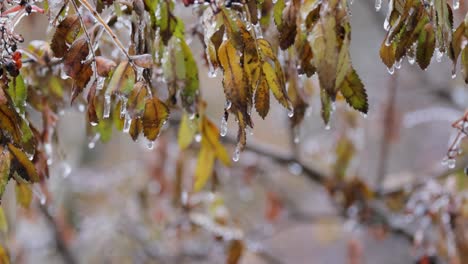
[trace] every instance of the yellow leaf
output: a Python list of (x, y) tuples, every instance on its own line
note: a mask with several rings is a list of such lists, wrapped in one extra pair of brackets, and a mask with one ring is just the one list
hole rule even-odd
[(204, 137), (207, 141), (214, 151), (216, 156), (224, 165), (229, 166), (230, 164), (230, 158), (226, 150), (219, 140), (219, 131), (217, 127), (209, 120), (205, 117), (204, 116), (202, 120), (203, 124), (203, 128), (202, 132)]
[(2, 196), (8, 182), (10, 173), (11, 157), (11, 155), (7, 148), (0, 146), (0, 197)]
[(263, 74), (259, 81), (255, 94), (255, 107), (259, 115), (264, 119), (268, 113), (269, 109), (270, 98), (268, 85), (265, 76), (264, 78)]
[(286, 94), (285, 87), (281, 85), (280, 79), (278, 77), (275, 71), (269, 62), (265, 62), (262, 67), (263, 73), (267, 83), (270, 89), (275, 97), (279, 102), (281, 104), (286, 108), (289, 108), (289, 106)]
[(214, 151), (211, 148), (208, 142), (204, 138), (202, 141), (201, 148), (199, 153), (198, 158), (195, 174), (195, 181), (194, 190), (197, 191), (201, 190), (205, 185), (212, 173), (213, 167), (214, 167), (215, 155)]
[(39, 181), (39, 177), (37, 173), (36, 169), (34, 165), (29, 159), (24, 152), (10, 143), (8, 143), (8, 148), (13, 156), (12, 163), (13, 167), (15, 167), (18, 174), (20, 176), (27, 181), (32, 182), (37, 182)]
[(16, 187), (15, 189), (16, 193), (16, 197), (17, 201), (21, 206), (25, 208), (29, 208), (30, 204), (32, 200), (32, 191), (29, 184), (25, 183), (21, 183), (17, 181)]
[(195, 134), (195, 127), (189, 119), (187, 113), (184, 113), (180, 122), (178, 134), (178, 143), (181, 149), (186, 149), (191, 143)]
[(4, 212), (3, 207), (0, 207), (0, 231), (4, 233), (6, 233), (8, 230), (8, 224), (7, 219)]
[(10, 262), (9, 256), (7, 252), (3, 246), (4, 245), (0, 245), (0, 264), (9, 264)]

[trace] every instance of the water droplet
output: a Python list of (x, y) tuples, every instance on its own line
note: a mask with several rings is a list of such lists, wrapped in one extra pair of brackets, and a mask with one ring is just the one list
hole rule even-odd
[(382, 0), (376, 0), (375, 3), (375, 8), (377, 12), (380, 11), (382, 4)]
[(197, 142), (201, 142), (202, 138), (201, 134), (197, 133), (195, 136), (195, 141)]
[(228, 124), (226, 118), (223, 116), (221, 119), (220, 132), (220, 136), (224, 137), (225, 136), (227, 135), (228, 129)]
[(293, 108), (289, 110), (287, 115), (288, 115), (289, 118), (292, 118), (294, 115), (294, 109)]
[(453, 0), (453, 5), (452, 6), (454, 10), (455, 10), (459, 9), (460, 5), (460, 4), (459, 0)]
[(369, 114), (365, 113), (360, 112), (361, 116), (366, 119), (367, 119), (368, 115)]
[(393, 75), (395, 70), (394, 66), (393, 66), (389, 68), (387, 68), (388, 73), (391, 75)]
[(331, 128), (331, 127), (328, 123), (325, 127), (325, 130), (330, 130)]
[(215, 69), (213, 64), (212, 63), (212, 62), (208, 55), (207, 57), (209, 58), (207, 59), (209, 68), (208, 75), (209, 78), (213, 78), (217, 77), (217, 69)]
[(110, 114), (111, 104), (111, 95), (106, 93), (105, 95), (104, 106), (103, 114), (103, 118), (109, 118)]
[(410, 65), (414, 65), (415, 61), (415, 57), (413, 56), (409, 56), (408, 54), (407, 59)]
[(232, 160), (235, 162), (238, 162), (240, 158), (240, 147), (241, 146), (237, 145), (233, 154)]
[(302, 173), (303, 169), (301, 165), (300, 164), (296, 162), (293, 162), (289, 164), (288, 168), (289, 172), (293, 174), (294, 175), (300, 175)]
[(130, 129), (132, 120), (130, 114), (126, 113), (125, 116), (123, 131), (124, 133), (128, 133)]
[(90, 121), (91, 126), (96, 126), (99, 124), (96, 122)]
[(228, 100), (225, 102), (225, 110), (227, 111), (231, 108), (232, 104), (232, 102)]
[(455, 79), (457, 77), (456, 73), (453, 73), (451, 76), (452, 79)]

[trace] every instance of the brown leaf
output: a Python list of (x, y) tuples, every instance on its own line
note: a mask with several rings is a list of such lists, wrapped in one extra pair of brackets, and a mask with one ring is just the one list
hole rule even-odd
[(87, 42), (85, 38), (80, 38), (74, 42), (67, 53), (64, 56), (63, 69), (67, 75), (69, 75), (75, 82), (75, 86), (72, 97), (72, 102), (82, 91), (86, 85), (89, 81), (93, 73), (91, 65), (91, 62), (82, 63), (86, 59), (89, 53), (89, 47)]
[(23, 151), (12, 144), (8, 142), (8, 148), (13, 157), (12, 162), (12, 166), (18, 174), (21, 177), (27, 181), (32, 182), (37, 182), (39, 181), (39, 177), (37, 173), (36, 169), (33, 163), (29, 159)]
[(227, 264), (237, 264), (242, 256), (244, 249), (244, 245), (242, 241), (238, 240), (232, 240), (230, 243), (227, 256), (226, 263)]
[(117, 65), (114, 61), (101, 56), (96, 56), (95, 61), (96, 59), (96, 63), (97, 73), (98, 75), (103, 77), (107, 77), (112, 70), (114, 70)]
[(68, 49), (68, 47), (74, 40), (78, 34), (80, 29), (80, 23), (79, 19), (77, 15), (71, 15), (66, 17), (63, 21), (61, 21), (56, 30), (51, 41), (51, 45), (50, 46), (55, 56), (59, 58), (64, 57)]
[(270, 100), (270, 96), (268, 84), (265, 77), (262, 75), (260, 78), (257, 88), (255, 92), (255, 107), (259, 115), (264, 119), (268, 113), (269, 112)]
[(143, 132), (146, 138), (152, 141), (158, 137), (160, 130), (162, 126), (167, 119), (169, 115), (169, 110), (167, 106), (161, 101), (155, 97), (154, 98), (150, 98), (146, 100), (145, 106), (144, 113), (142, 118)]

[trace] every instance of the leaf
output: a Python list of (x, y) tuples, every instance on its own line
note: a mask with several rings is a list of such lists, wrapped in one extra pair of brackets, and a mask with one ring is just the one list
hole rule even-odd
[(235, 239), (237, 240), (232, 240), (229, 245), (227, 257), (226, 262), (226, 264), (238, 264), (242, 256), (244, 250), (244, 246), (243, 241)]
[(348, 167), (351, 160), (355, 153), (355, 147), (351, 140), (345, 136), (341, 136), (336, 145), (336, 150), (335, 148), (336, 157), (336, 161), (334, 167), (334, 169), (335, 177), (340, 180), (343, 180), (346, 175), (346, 171)]
[(297, 31), (297, 26), (296, 21), (297, 11), (295, 5), (294, 6), (295, 1), (290, 1), (285, 9), (277, 10), (279, 8), (283, 5), (278, 5), (278, 1), (275, 5), (275, 18), (280, 14), (276, 14), (280, 12), (282, 13), (282, 19), (279, 21), (282, 23), (278, 24), (278, 19), (274, 19), (276, 24), (279, 32), (279, 39), (280, 49), (284, 50), (290, 47), (294, 42), (296, 37)]
[(158, 137), (161, 127), (165, 123), (169, 116), (169, 110), (167, 106), (161, 101), (158, 98), (154, 97), (146, 100), (145, 106), (144, 113), (142, 118), (143, 130), (144, 135), (148, 140), (153, 141)]
[(138, 137), (143, 129), (143, 127), (142, 122), (140, 118), (135, 118), (137, 119), (133, 119), (131, 123), (129, 133), (133, 141), (137, 141)]
[(142, 115), (146, 102), (146, 101), (148, 94), (148, 88), (147, 86), (144, 82), (140, 81), (136, 83), (131, 91), (128, 96), (127, 109), (128, 113), (130, 114), (132, 118), (139, 117)]
[(3, 207), (0, 206), (0, 232), (3, 232), (1, 233), (6, 234), (8, 230), (8, 224), (7, 220)]
[(32, 191), (30, 185), (27, 184), (22, 182), (21, 183), (17, 181), (15, 186), (16, 196), (17, 202), (24, 208), (28, 209), (32, 200)]
[(59, 58), (64, 57), (68, 50), (68, 46), (72, 43), (77, 36), (80, 30), (80, 23), (78, 15), (71, 15), (66, 17), (61, 21), (56, 30), (52, 38), (50, 47), (54, 53), (54, 56)]
[(202, 139), (200, 153), (199, 151), (197, 163), (195, 171), (195, 178), (194, 191), (197, 192), (203, 188), (210, 177), (212, 173), (214, 165), (215, 159), (215, 153), (208, 144), (210, 144), (204, 139)]
[(466, 45), (463, 50), (461, 54), (461, 60), (462, 70), (465, 82), (466, 83), (468, 84), (468, 45)]
[(331, 105), (332, 103), (330, 98), (326, 90), (322, 88), (321, 90), (320, 88), (320, 94), (321, 102), (322, 106), (321, 111), (322, 118), (325, 124), (328, 124), (330, 120), (331, 112)]
[(122, 61), (117, 67), (112, 75), (106, 90), (106, 94), (114, 94), (127, 95), (131, 92), (133, 87), (135, 83), (135, 74), (133, 69), (128, 61)]
[(336, 33), (336, 21), (332, 14), (325, 12), (325, 16), (322, 15), (319, 21), (312, 31), (313, 37), (312, 48), (315, 58), (317, 70), (321, 88), (325, 89), (328, 93), (332, 94), (335, 90), (338, 56), (338, 43)]
[(10, 143), (7, 144), (8, 148), (12, 156), (11, 168), (12, 167), (17, 172), (20, 177), (29, 182), (37, 182), (40, 180), (35, 167), (34, 165), (25, 154), (24, 152)]
[(74, 79), (76, 87), (73, 91), (72, 102), (82, 91), (91, 78), (93, 71), (91, 66), (91, 62), (82, 63), (86, 60), (89, 53), (89, 47), (87, 42), (85, 38), (79, 38), (73, 43), (68, 52), (64, 55), (63, 68), (64, 72), (69, 76)]
[(180, 43), (182, 49), (184, 62), (185, 62), (185, 74), (184, 79), (185, 85), (181, 92), (181, 97), (184, 108), (188, 111), (194, 109), (194, 104), (199, 91), (199, 85), (198, 68), (191, 51), (189, 46), (186, 44), (185, 40), (181, 40)]
[(273, 94), (280, 104), (284, 106), (285, 108), (289, 108), (289, 105), (285, 88), (280, 81), (277, 74), (271, 65), (267, 62), (264, 62), (262, 68), (264, 76), (264, 77), (269, 87)]
[(3, 264), (10, 264), (10, 259), (8, 254), (4, 246), (0, 244), (0, 263)]
[(211, 147), (214, 151), (216, 156), (224, 165), (229, 166), (231, 163), (230, 158), (226, 150), (222, 144), (220, 142), (220, 138), (219, 140), (220, 135), (219, 131), (215, 124), (205, 117), (203, 117), (202, 120), (202, 127), (201, 132), (203, 136), (210, 145)]
[(187, 113), (183, 113), (179, 126), (178, 135), (178, 142), (179, 146), (181, 149), (185, 149), (190, 145), (192, 141), (196, 131), (195, 129), (195, 125), (189, 119)]
[(389, 46), (385, 41), (385, 39), (381, 45), (380, 52), (380, 57), (382, 61), (388, 68), (392, 68), (394, 64), (396, 59), (395, 56), (396, 49), (396, 45), (395, 43), (391, 43)]
[(422, 69), (426, 69), (430, 63), (432, 57), (434, 52), (436, 42), (434, 29), (431, 23), (428, 23), (420, 33), (418, 40), (417, 48), (416, 53), (416, 58), (417, 62)]
[(368, 113), (368, 107), (367, 94), (364, 88), (364, 86), (359, 77), (353, 68), (348, 74), (345, 79), (342, 83), (339, 89), (341, 93), (345, 98), (348, 104), (355, 109), (363, 113)]
[(450, 52), (449, 54), (453, 62), (453, 73), (455, 73), (456, 63), (457, 65), (458, 58), (462, 50), (462, 44), (463, 38), (465, 34), (465, 31), (468, 32), (468, 30), (466, 30), (466, 27), (464, 22), (462, 22), (453, 34), (453, 38), (452, 39)]
[(116, 68), (117, 64), (114, 61), (104, 57), (100, 56), (96, 56), (95, 61), (96, 59), (96, 64), (97, 74), (102, 77), (107, 77), (111, 71), (112, 71)]
[(153, 58), (151, 54), (138, 54), (140, 55), (135, 55), (131, 56), (131, 59), (134, 64), (142, 68), (151, 68), (153, 65)]
[(8, 92), (15, 106), (19, 111), (20, 115), (21, 114), (25, 112), (25, 106), (27, 95), (27, 89), (23, 79), (21, 75), (20, 75), (10, 80), (8, 88)]
[(263, 74), (259, 81), (257, 88), (255, 92), (255, 107), (259, 115), (264, 119), (268, 113), (269, 112), (270, 100), (269, 89), (268, 84), (265, 77), (264, 78)]
[(0, 147), (0, 198), (2, 197), (9, 180), (10, 176), (11, 155), (7, 148), (3, 147)]

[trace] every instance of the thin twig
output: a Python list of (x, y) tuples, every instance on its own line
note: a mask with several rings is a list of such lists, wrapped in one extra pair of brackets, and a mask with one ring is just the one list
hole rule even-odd
[(390, 142), (391, 140), (393, 127), (395, 123), (394, 117), (395, 115), (396, 95), (398, 83), (397, 76), (397, 71), (389, 77), (388, 88), (388, 95), (387, 104), (385, 109), (382, 130), (383, 128), (381, 141), (382, 143), (379, 158), (377, 172), (377, 183), (376, 187), (378, 193), (382, 192), (385, 179), (385, 176), (387, 172), (388, 159), (390, 148)]
[(57, 251), (61, 256), (66, 264), (73, 264), (78, 263), (68, 247), (62, 233), (56, 220), (50, 213), (45, 205), (39, 204), (39, 208), (42, 213), (45, 217), (49, 225), (53, 230), (56, 244)]

